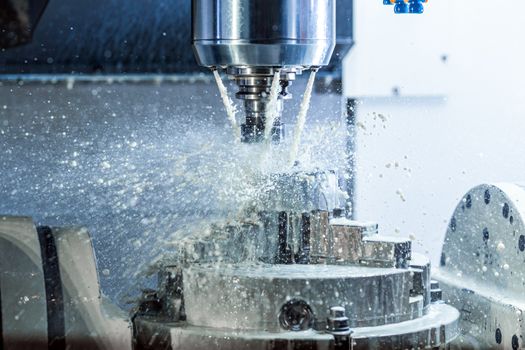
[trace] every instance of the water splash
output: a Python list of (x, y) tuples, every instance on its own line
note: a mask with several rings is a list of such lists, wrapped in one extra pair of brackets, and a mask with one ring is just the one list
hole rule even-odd
[[(162, 84), (158, 87), (145, 89), (135, 84), (115, 84), (102, 80), (84, 84), (75, 84), (71, 103), (45, 103), (68, 93), (67, 84), (27, 84), (15, 90), (9, 84), (0, 89), (0, 94), (5, 100), (0, 106), (0, 171), (2, 175), (0, 213), (10, 215), (30, 214), (36, 222), (51, 226), (86, 225), (92, 235), (100, 270), (109, 269), (109, 276), (101, 272), (101, 290), (125, 309), (128, 295), (140, 294), (140, 288), (151, 288), (154, 284), (141, 275), (158, 257), (164, 259), (177, 254), (170, 243), (204, 232), (212, 223), (245, 218), (243, 210), (259, 206), (260, 198), (272, 190), (271, 175), (297, 171), (312, 172), (322, 169), (334, 169), (342, 173), (346, 167), (346, 141), (347, 125), (338, 108), (331, 103), (324, 106), (322, 97), (317, 106), (328, 112), (308, 121), (308, 128), (301, 136), (303, 145), (299, 154), (300, 166), (290, 169), (287, 164), (292, 138), (286, 139), (279, 145), (271, 145), (267, 161), (259, 164), (255, 155), (260, 154), (264, 145), (236, 143), (231, 136), (230, 127), (216, 117), (222, 109), (214, 93), (202, 93), (210, 88), (208, 80), (181, 84)], [(29, 91), (33, 97), (28, 103), (14, 104), (26, 98)], [(93, 90), (98, 91), (95, 104), (93, 98)]]
[(306, 120), (307, 113), (309, 109), (313, 87), (317, 71), (318, 70), (313, 69), (311, 73), (308, 82), (301, 104), (294, 132), (293, 140), (291, 146), (289, 160), (290, 165), (293, 166), (296, 160), (301, 139)]
[(241, 137), (241, 131), (236, 119), (236, 109), (234, 103), (228, 95), (227, 89), (222, 80), (217, 70), (213, 70), (213, 73), (226, 111), (229, 122), (230, 121), (234, 135), (236, 141), (240, 141)]
[(271, 140), (271, 134), (274, 123), (278, 115), (278, 107), (277, 102), (279, 93), (280, 81), (280, 70), (277, 70), (274, 75), (270, 91), (269, 101), (267, 107), (267, 111), (265, 123), (265, 130), (264, 137), (267, 143)]

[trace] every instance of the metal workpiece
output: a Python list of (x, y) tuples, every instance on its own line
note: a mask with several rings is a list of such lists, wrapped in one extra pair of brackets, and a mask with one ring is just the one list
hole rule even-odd
[[(282, 314), (282, 308), (291, 300), (300, 300), (308, 306), (315, 318), (311, 323), (311, 328), (321, 331), (326, 330), (326, 321), (330, 315), (329, 305), (344, 305), (347, 310), (350, 327), (374, 326), (405, 321), (412, 318), (409, 296), (411, 276), (409, 270), (393, 269), (380, 269), (350, 266), (310, 265), (285, 265), (243, 264), (232, 266), (224, 265), (202, 266), (193, 266), (184, 270), (185, 298), (185, 307), (188, 324), (195, 326), (245, 330), (254, 330), (261, 329), (277, 332), (284, 328), (278, 315)], [(214, 312), (208, 313), (211, 308)]]
[(440, 266), (431, 277), (439, 282), (439, 288), (433, 288), (438, 292), (441, 288), (443, 300), (461, 311), (460, 326), (462, 336), (460, 345), (481, 348), (517, 349), (524, 347), (525, 328), (523, 317), (525, 310), (525, 300), (523, 294), (525, 271), (523, 264), (525, 260), (525, 190), (521, 185), (509, 183), (485, 184), (476, 187), (467, 192), (458, 204), (449, 222), (443, 247)]
[(413, 278), (411, 294), (413, 296), (419, 295), (423, 296), (423, 301), (425, 306), (431, 302), (431, 266), (430, 259), (422, 254), (416, 253), (411, 253), (410, 268)]
[(229, 77), (237, 83), (239, 89), (235, 96), (243, 101), (246, 122), (241, 125), (241, 141), (248, 143), (264, 141), (265, 126), (269, 104), (270, 89), (276, 72), (279, 72), (280, 87), (277, 105), (272, 107), (276, 116), (270, 135), (273, 142), (279, 142), (284, 135), (284, 128), (280, 120), (283, 108), (283, 100), (292, 98), (287, 89), (296, 76), (309, 69), (315, 70), (329, 64), (336, 42), (335, 0), (321, 0), (317, 1), (301, 0), (192, 0), (192, 42), (197, 61), (200, 65), (218, 70), (225, 69)]
[(377, 234), (377, 223), (361, 223), (343, 218), (332, 218), (332, 213), (325, 211), (314, 211), (309, 213), (281, 212), (267, 212), (259, 213), (258, 220), (247, 223), (230, 223), (213, 225), (208, 232), (200, 236), (182, 240), (175, 245), (180, 260), (186, 264), (222, 262), (226, 263), (255, 262), (260, 261), (268, 263), (285, 264), (297, 263), (302, 264), (312, 263), (317, 264), (359, 265), (371, 267), (398, 268), (407, 268), (410, 263), (411, 252), (410, 241), (400, 238), (393, 238)]
[[(362, 256), (362, 239), (366, 234), (365, 232), (370, 228), (367, 224), (363, 224), (343, 218), (334, 218), (327, 212), (323, 212), (315, 216), (312, 224), (313, 226), (314, 238), (312, 248), (312, 259), (319, 263), (340, 263), (359, 264), (359, 261)], [(372, 227), (377, 225), (371, 224)]]
[(274, 174), (270, 176), (271, 185), (260, 197), (260, 202), (259, 206), (265, 210), (276, 210), (302, 213), (303, 212), (326, 211), (332, 213), (337, 210), (344, 210), (347, 204), (348, 196), (341, 185), (342, 181), (342, 177), (336, 171), (328, 170), (322, 171), (314, 171), (309, 173), (299, 172), (280, 174)]
[(363, 223), (347, 219), (343, 204), (345, 198), (340, 196), (341, 184), (335, 172), (276, 174), (269, 179), (272, 185), (267, 197), (260, 198), (259, 206), (250, 209), (235, 220), (215, 224), (198, 235), (193, 234), (173, 244), (178, 255), (169, 260), (172, 265), (160, 269), (158, 293), (143, 301), (158, 313), (138, 313), (134, 319), (135, 339), (140, 349), (164, 348), (181, 349), (271, 349), (294, 348), (323, 349), (376, 349), (437, 348), (444, 347), (457, 336), (458, 312), (454, 308), (436, 300), (439, 288), (431, 284), (429, 259), (418, 254), (412, 254), (410, 240), (379, 235), (377, 223)]
[(278, 224), (276, 215), (271, 217), (262, 212), (260, 222), (254, 223), (218, 223), (213, 225), (203, 234), (183, 239), (174, 244), (178, 261), (184, 265), (204, 263), (213, 263), (217, 262), (236, 263), (247, 261), (264, 261), (273, 262), (276, 255), (277, 247), (277, 240)]
[(447, 349), (449, 344), (456, 339), (459, 331), (458, 324), (459, 312), (454, 307), (444, 304), (433, 304), (429, 308), (427, 313), (422, 317), (396, 324), (392, 324), (376, 327), (372, 327), (354, 328), (352, 335), (352, 349), (358, 350), (379, 349), (391, 349), (395, 350), (416, 349)]
[(184, 321), (173, 320), (169, 323), (158, 317), (138, 316), (134, 319), (135, 338), (141, 349), (168, 347), (175, 349), (197, 349), (201, 348), (224, 349), (279, 349), (291, 346), (312, 349), (372, 349), (443, 348), (458, 335), (457, 321), (459, 314), (457, 310), (443, 303), (423, 306), (423, 296), (412, 297), (410, 288), (413, 271), (409, 269), (383, 269), (353, 266), (312, 265), (214, 264), (210, 265), (194, 265), (183, 270), (185, 308), (188, 318)]
[(411, 240), (404, 238), (379, 235), (377, 224), (356, 222), (343, 217), (339, 218), (333, 218), (327, 213), (320, 213), (313, 217), (313, 239), (311, 256), (314, 261), (337, 264), (357, 264), (372, 267), (386, 267), (406, 268), (410, 266), (411, 256)]
[(212, 225), (208, 231), (199, 236), (183, 239), (175, 244), (175, 248), (178, 260), (184, 265), (214, 263), (232, 263), (253, 262), (278, 263), (282, 264), (297, 263), (310, 263), (311, 237), (311, 226), (306, 224), (314, 215), (280, 212), (262, 212), (257, 215), (257, 220), (247, 223), (219, 223)]
[(346, 265), (362, 265), (372, 267), (387, 267), (408, 268), (411, 257), (411, 243), (409, 239), (378, 235), (377, 223), (352, 221), (346, 218), (344, 209), (347, 199), (336, 172), (328, 171), (311, 173), (276, 174), (271, 176), (272, 185), (260, 198), (260, 202), (249, 220), (222, 224), (218, 223), (201, 235), (182, 240), (176, 244), (179, 256), (185, 263), (202, 263), (223, 262), (236, 263), (248, 261), (258, 261), (281, 264), (300, 263), (324, 263)]
[(411, 243), (410, 239), (399, 237), (394, 237), (378, 235), (371, 236), (363, 238), (363, 254), (361, 259), (361, 263), (370, 266), (379, 266), (384, 267), (391, 266), (401, 268), (405, 268), (409, 266), (411, 257)]
[(334, 262), (350, 264), (360, 264), (365, 254), (363, 241), (365, 237), (378, 235), (378, 227), (376, 223), (363, 223), (350, 220), (343, 217), (339, 218), (331, 218), (329, 221), (329, 232), (327, 237), (333, 237), (333, 242), (328, 242), (327, 246), (332, 246)]
[(136, 340), (136, 349), (146, 350), (151, 349), (194, 350), (210, 349), (231, 350), (265, 350), (298, 349), (321, 350), (334, 350), (334, 336), (328, 333), (316, 332), (312, 330), (297, 332), (292, 331), (270, 332), (264, 330), (252, 331), (234, 330), (196, 327), (183, 323), (168, 323), (156, 318), (139, 317), (135, 320)]
[[(457, 322), (459, 315), (456, 309), (442, 302), (430, 303), (437, 289), (435, 284), (431, 285), (429, 259), (417, 254), (406, 254), (409, 247), (403, 239), (391, 239), (378, 235), (376, 224), (351, 221), (326, 211), (297, 214), (292, 212), (262, 212), (260, 223), (232, 225), (216, 225), (209, 233), (209, 238), (185, 245), (196, 248), (192, 254), (181, 254), (179, 268), (169, 267), (158, 288), (175, 288), (175, 292), (161, 292), (160, 304), (183, 311), (170, 313), (178, 317), (166, 317), (171, 314), (160, 310), (156, 318), (149, 314), (138, 315), (134, 319), (135, 338), (144, 350), (167, 345), (175, 349), (197, 349), (203, 347), (217, 349), (280, 349), (287, 346), (306, 346), (310, 349), (370, 349), (443, 348), (458, 335)], [(378, 260), (387, 267), (373, 267), (362, 258), (370, 258), (379, 266)], [(329, 235), (324, 246), (317, 243), (324, 233)], [(328, 253), (320, 260), (319, 249), (326, 249)], [(408, 264), (398, 264), (399, 257), (405, 259)], [(371, 241), (373, 249), (366, 247)], [(178, 285), (172, 281), (183, 282)]]

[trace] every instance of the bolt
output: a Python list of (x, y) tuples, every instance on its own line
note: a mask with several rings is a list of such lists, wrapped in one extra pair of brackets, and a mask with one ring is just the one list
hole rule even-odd
[(340, 306), (335, 306), (330, 308), (329, 313), (327, 320), (327, 328), (328, 332), (334, 336), (334, 349), (337, 350), (341, 349), (341, 350), (350, 348), (351, 340), (350, 336), (352, 332), (349, 325), (349, 320), (346, 316), (345, 308)]
[(329, 315), (327, 322), (327, 328), (330, 333), (340, 335), (347, 335), (351, 333), (349, 325), (349, 320), (346, 316), (346, 312), (344, 307), (339, 306), (335, 306), (330, 308)]

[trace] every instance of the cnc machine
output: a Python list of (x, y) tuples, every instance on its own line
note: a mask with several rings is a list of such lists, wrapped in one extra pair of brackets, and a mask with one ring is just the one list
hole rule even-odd
[[(447, 272), (458, 263), (459, 257), (445, 253), (438, 281), (434, 280), (429, 258), (413, 252), (410, 239), (384, 235), (374, 222), (352, 221), (350, 180), (335, 167), (307, 171), (299, 167), (286, 171), (261, 176), (265, 184), (271, 183), (252, 208), (229, 220), (210, 224), (199, 233), (188, 236), (170, 245), (173, 258), (151, 267), (158, 277), (156, 285), (143, 291), (129, 313), (125, 313), (100, 293), (100, 273), (90, 235), (87, 229), (36, 225), (27, 217), (6, 216), (0, 218), (0, 349), (32, 348), (154, 349), (377, 349), (448, 348), (461, 332), (460, 325), (461, 295), (455, 293), (451, 307), (442, 292), (459, 288)], [(311, 71), (329, 74), (337, 75), (337, 63), (351, 46), (351, 39), (338, 36), (338, 18), (352, 2), (330, 0), (193, 0), (191, 6), (193, 49), (197, 62), (209, 70), (224, 74), (237, 85), (236, 98), (242, 102), (241, 139), (245, 147), (255, 147), (265, 142), (264, 134), (269, 132), (273, 143), (284, 142), (290, 133), (283, 120), (288, 107), (285, 101), (291, 99), (290, 85), (301, 75)], [(396, 14), (423, 14), (424, 0), (384, 0), (384, 5), (393, 5)], [(270, 130), (266, 130), (272, 84), (277, 76), (279, 81), (276, 115)], [(459, 212), (450, 227), (453, 232), (470, 219)], [(27, 40), (26, 34), (2, 41), (8, 47)], [(25, 34), (34, 30), (32, 25), (26, 28)], [(110, 61), (112, 52), (102, 54)], [(515, 209), (507, 209), (506, 219)]]

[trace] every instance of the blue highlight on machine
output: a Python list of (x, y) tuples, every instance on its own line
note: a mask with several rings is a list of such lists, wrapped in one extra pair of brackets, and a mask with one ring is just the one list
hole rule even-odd
[(397, 14), (420, 14), (424, 12), (424, 3), (428, 2), (428, 0), (383, 0), (383, 5), (394, 5), (394, 12)]

